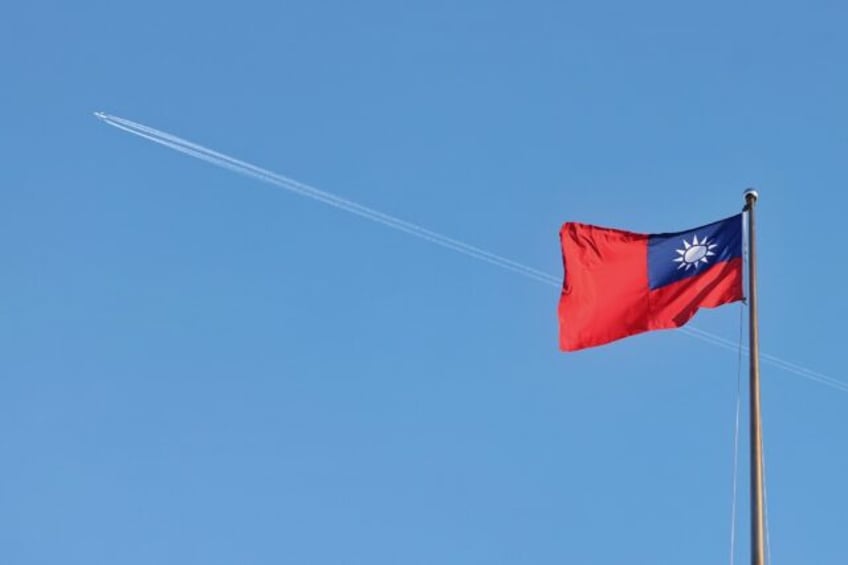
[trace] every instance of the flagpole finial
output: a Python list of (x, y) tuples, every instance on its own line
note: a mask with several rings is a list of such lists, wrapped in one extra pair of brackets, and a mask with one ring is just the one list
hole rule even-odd
[(746, 202), (750, 199), (752, 199), (755, 203), (758, 199), (759, 195), (757, 191), (753, 188), (747, 188), (743, 194), (744, 198), (745, 198)]

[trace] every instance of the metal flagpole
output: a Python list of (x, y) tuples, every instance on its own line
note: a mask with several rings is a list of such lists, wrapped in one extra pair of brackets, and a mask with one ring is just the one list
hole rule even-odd
[(748, 290), (747, 297), (749, 308), (749, 313), (750, 403), (750, 450), (751, 534), (751, 565), (765, 565), (764, 502), (764, 490), (760, 402), (760, 382), (756, 280), (756, 248), (754, 208), (759, 195), (754, 189), (747, 189), (744, 194), (746, 202), (748, 243)]

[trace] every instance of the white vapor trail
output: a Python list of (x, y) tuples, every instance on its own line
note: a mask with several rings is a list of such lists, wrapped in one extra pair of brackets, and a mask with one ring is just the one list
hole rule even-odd
[[(556, 288), (561, 288), (561, 278), (518, 262), (363, 205), (337, 195), (311, 186), (154, 128), (116, 116), (96, 111), (95, 116), (111, 126), (182, 153), (243, 175), (249, 176), (300, 195), (340, 209), (440, 246), (513, 272), (528, 278)], [(848, 393), (848, 383), (790, 362), (773, 355), (760, 354), (763, 362), (810, 380)], [(739, 344), (720, 336), (689, 326), (684, 326), (678, 330), (691, 337), (728, 350), (738, 351)]]
[(169, 134), (129, 120), (101, 113), (95, 113), (97, 117), (112, 126), (170, 148), (216, 165), (275, 185), (300, 195), (308, 197), (458, 252), (496, 265), (502, 268), (513, 271), (538, 281), (559, 286), (557, 277), (468, 244), (443, 235), (406, 221), (286, 177)]

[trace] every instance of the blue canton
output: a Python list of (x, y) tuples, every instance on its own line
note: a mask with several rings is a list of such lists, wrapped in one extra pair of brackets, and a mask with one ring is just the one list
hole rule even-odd
[(649, 288), (653, 290), (687, 278), (701, 274), (715, 265), (742, 256), (742, 213), (717, 222), (689, 230), (675, 233), (653, 234), (648, 237), (648, 262)]

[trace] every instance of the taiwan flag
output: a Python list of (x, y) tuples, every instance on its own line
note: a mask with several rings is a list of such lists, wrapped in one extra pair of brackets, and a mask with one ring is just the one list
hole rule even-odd
[(743, 216), (740, 214), (714, 223), (677, 233), (644, 234), (571, 222), (563, 224), (560, 234), (564, 266), (564, 280), (559, 306), (560, 348), (566, 352), (604, 344), (646, 331), (679, 327), (688, 322), (701, 307), (714, 307), (743, 299), (742, 282), (742, 232)]

